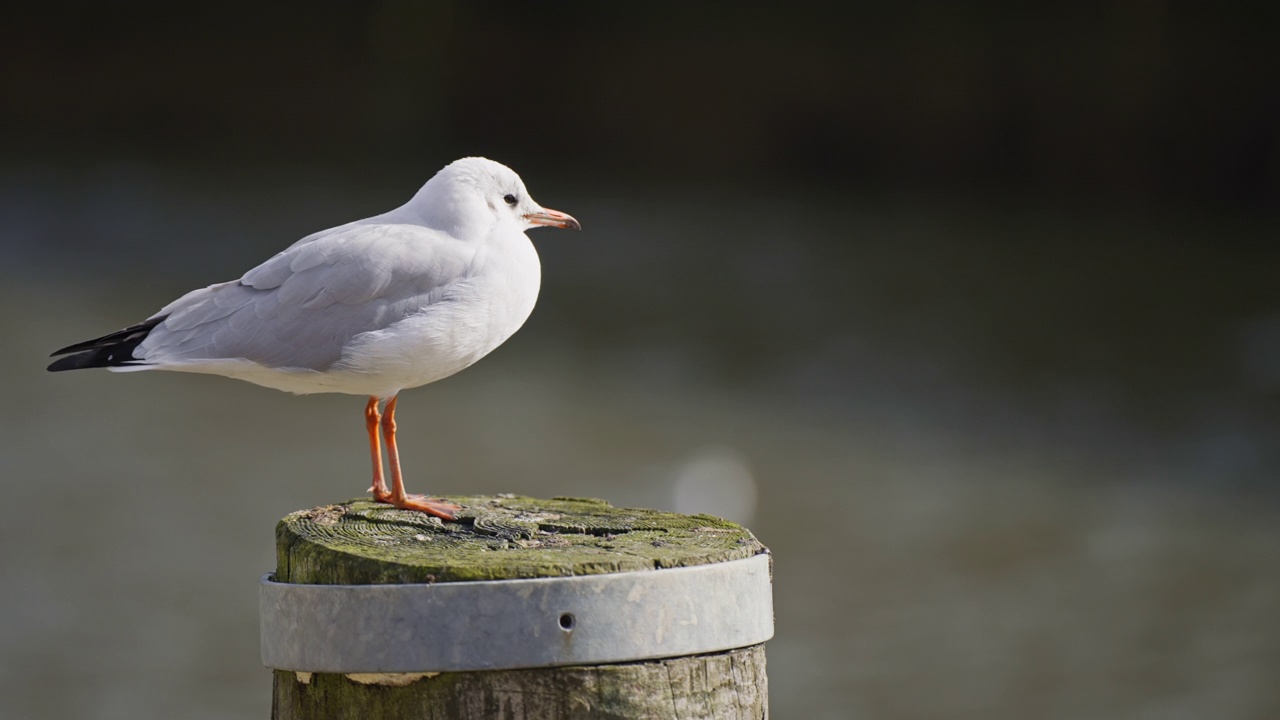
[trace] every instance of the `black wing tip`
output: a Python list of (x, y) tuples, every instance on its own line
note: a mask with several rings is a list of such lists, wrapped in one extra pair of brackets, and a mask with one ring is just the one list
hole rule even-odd
[[(66, 346), (51, 353), (49, 357), (56, 357), (73, 353), (81, 352), (97, 348), (113, 342), (112, 338), (120, 333), (112, 334)], [(126, 332), (122, 329), (121, 333)]]
[(133, 356), (133, 351), (147, 336), (153, 328), (163, 321), (168, 316), (159, 316), (108, 335), (68, 346), (53, 352), (50, 357), (65, 356), (50, 364), (46, 369), (51, 372), (100, 367), (115, 367), (127, 365), (139, 364)]
[(119, 346), (106, 347), (63, 356), (47, 366), (47, 371), (54, 372), (83, 369), (149, 365), (150, 363), (140, 362), (132, 357), (131, 348), (123, 348)]
[(51, 358), (56, 357), (86, 349), (79, 346), (86, 344), (84, 343), (80, 343), (62, 348), (53, 352), (48, 356)]
[(57, 372), (70, 370), (81, 369), (94, 366), (87, 363), (88, 356), (93, 353), (85, 353), (60, 358), (47, 367), (47, 371), (52, 372)]

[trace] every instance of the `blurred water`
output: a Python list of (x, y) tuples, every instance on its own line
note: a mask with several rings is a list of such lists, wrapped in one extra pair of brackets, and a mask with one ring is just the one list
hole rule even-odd
[[(404, 394), (399, 415), (411, 491), (603, 496), (616, 504), (718, 512), (744, 519), (776, 554), (777, 637), (769, 646), (771, 700), (776, 717), (819, 718), (1259, 718), (1280, 716), (1280, 591), (1277, 414), (1280, 320), (1273, 224), (1238, 219), (1113, 217), (986, 210), (899, 200), (874, 203), (811, 194), (759, 195), (676, 187), (647, 192), (543, 183), (523, 168), (538, 201), (577, 215), (585, 233), (535, 233), (544, 264), (544, 294), (530, 324), (494, 355), (456, 378)], [(306, 232), (396, 205), (424, 179), (379, 167), (348, 175), (250, 170), (207, 173), (121, 164), (55, 171), (30, 168), (0, 174), (0, 320), (10, 350), (0, 356), (0, 464), (8, 492), (0, 510), (0, 718), (266, 718), (270, 675), (257, 664), (256, 579), (273, 564), (273, 523), (284, 513), (357, 495), (368, 485), (360, 398), (294, 397), (218, 378), (162, 374), (44, 373), (48, 350), (137, 321), (189, 287), (231, 278)]]

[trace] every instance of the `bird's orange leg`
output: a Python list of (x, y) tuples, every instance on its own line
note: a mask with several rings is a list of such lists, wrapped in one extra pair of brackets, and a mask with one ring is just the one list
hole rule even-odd
[(368, 434), (373, 466), (373, 481), (370, 489), (376, 501), (385, 502), (390, 502), (390, 495), (386, 486), (383, 473), (382, 454), (379, 439), (379, 426), (382, 419), (378, 409), (379, 399), (371, 396), (365, 410), (366, 426)]
[(422, 495), (409, 495), (405, 493), (399, 460), (395, 434), (396, 426), (394, 415), (397, 398), (393, 397), (386, 405), (381, 421), (383, 435), (386, 442), (392, 480), (390, 496), (385, 502), (389, 502), (398, 508), (420, 511), (447, 520), (453, 520), (462, 507), (448, 502), (428, 498)]

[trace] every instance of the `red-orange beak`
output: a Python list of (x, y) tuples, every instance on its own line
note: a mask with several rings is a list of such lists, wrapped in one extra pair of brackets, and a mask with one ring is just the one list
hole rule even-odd
[(581, 230), (581, 225), (576, 219), (565, 213), (554, 210), (543, 208), (538, 212), (530, 213), (523, 216), (525, 220), (536, 225), (573, 229), (576, 230)]

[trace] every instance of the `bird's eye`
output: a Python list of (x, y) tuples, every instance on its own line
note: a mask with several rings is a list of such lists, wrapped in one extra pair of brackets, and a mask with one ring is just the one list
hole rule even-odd
[(517, 203), (517, 199), (515, 195), (511, 194), (508, 194), (503, 197), (504, 202), (510, 206), (514, 207)]

